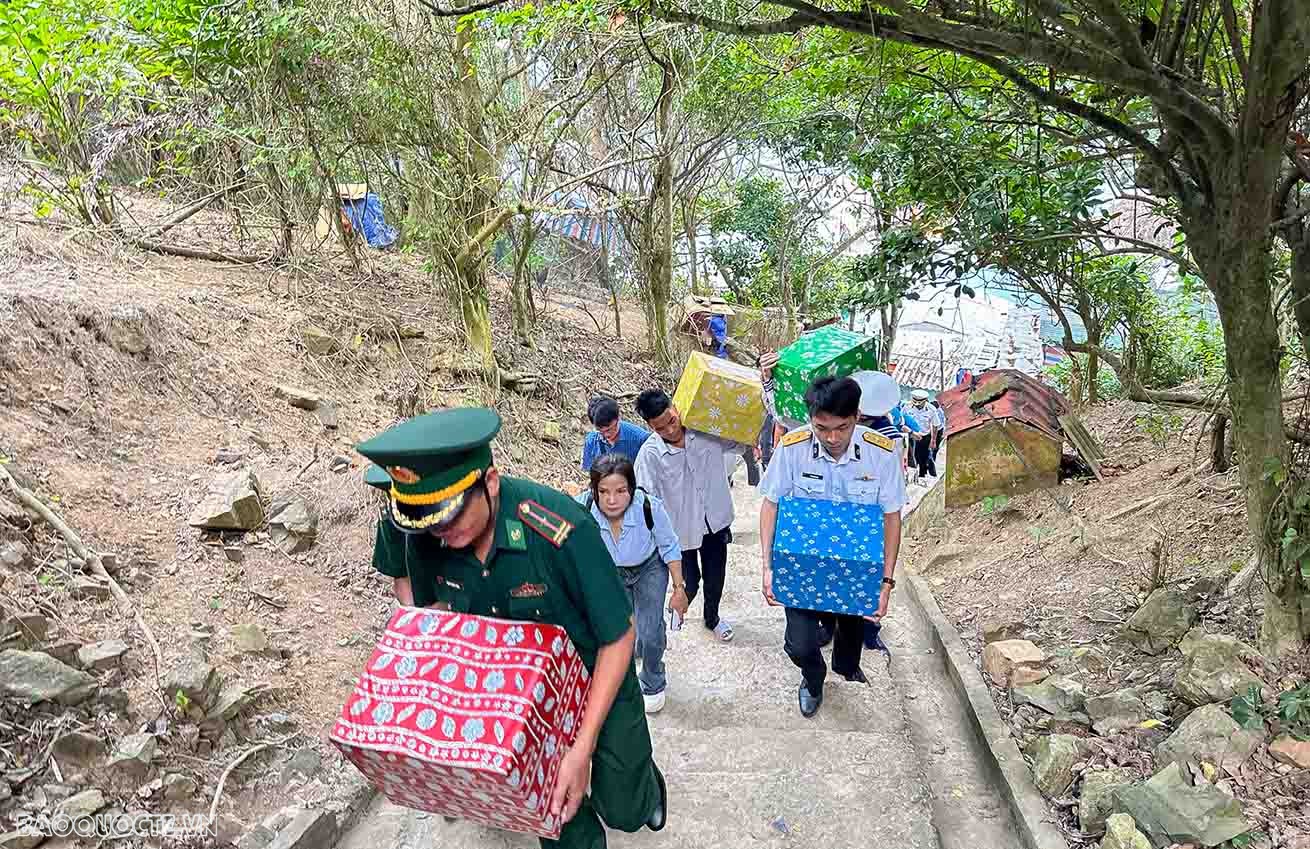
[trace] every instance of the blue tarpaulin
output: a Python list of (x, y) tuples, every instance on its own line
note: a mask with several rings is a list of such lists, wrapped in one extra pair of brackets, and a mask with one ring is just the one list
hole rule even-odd
[(368, 192), (362, 198), (356, 199), (341, 198), (343, 211), (347, 216), (354, 231), (363, 235), (368, 245), (374, 248), (385, 248), (391, 246), (398, 237), (398, 231), (386, 223), (380, 200), (376, 194)]

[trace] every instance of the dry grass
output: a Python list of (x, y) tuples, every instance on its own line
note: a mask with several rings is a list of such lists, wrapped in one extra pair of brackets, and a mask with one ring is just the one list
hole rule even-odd
[[(432, 366), (434, 356), (459, 346), (456, 319), (413, 257), (370, 252), (360, 274), (332, 255), (310, 257), (289, 268), (234, 267), (142, 253), (82, 230), (20, 224), (0, 231), (0, 310), (0, 453), (10, 458), (95, 550), (116, 552), (125, 569), (120, 579), (163, 644), (166, 665), (185, 655), (194, 625), (213, 630), (209, 659), (231, 680), (275, 685), (258, 709), (294, 713), (310, 744), (319, 746), (390, 605), (388, 585), (370, 567), (377, 498), (362, 483), (363, 464), (351, 446), (390, 424), (415, 396), (428, 406), (494, 403), (505, 421), (496, 446), (498, 466), (560, 487), (576, 486), (586, 398), (596, 390), (630, 395), (660, 379), (641, 354), (626, 343), (597, 334), (585, 314), (556, 302), (545, 309), (535, 351), (517, 345), (500, 329), (509, 327), (507, 295), (499, 284), (492, 291), (497, 354), (507, 368), (543, 375), (532, 397), (505, 393)], [(13, 575), (0, 592), (4, 610), (44, 610), (52, 620), (52, 639), (126, 639), (131, 646), (122, 684), (133, 706), (112, 728), (114, 737), (153, 719), (158, 710), (145, 661), (149, 653), (111, 606), (68, 598), (60, 544), (39, 528), (26, 533), (0, 523), (0, 541), (22, 532), (38, 557), (33, 568)], [(240, 454), (271, 496), (300, 495), (319, 513), (318, 544), (307, 554), (285, 556), (262, 534), (203, 534), (186, 526), (186, 518), (214, 473), (219, 448)], [(220, 810), (249, 821), (297, 796), (304, 801), (324, 788), (283, 788), (261, 752), (261, 768), (241, 767), (225, 791)], [(161, 744), (161, 765), (212, 780), (239, 750), (231, 743), (211, 758), (196, 758), (167, 737)], [(295, 384), (337, 404), (341, 425), (334, 433), (275, 394), (277, 384)], [(234, 652), (229, 629), (247, 621), (259, 624), (289, 659), (254, 658)], [(306, 324), (322, 326), (342, 341), (341, 351), (312, 357), (299, 341)], [(548, 419), (561, 424), (560, 443), (544, 443), (537, 434)], [(179, 238), (201, 243), (203, 215)], [(241, 562), (229, 562), (223, 546), (241, 548)], [(338, 455), (349, 460), (344, 472), (330, 470)], [(222, 228), (202, 240), (222, 242)]]

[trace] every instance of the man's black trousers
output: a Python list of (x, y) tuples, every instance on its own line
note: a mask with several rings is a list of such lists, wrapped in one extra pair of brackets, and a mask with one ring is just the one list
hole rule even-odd
[(786, 612), (785, 652), (801, 671), (807, 688), (812, 695), (818, 696), (822, 694), (827, 668), (819, 646), (818, 627), (821, 620), (835, 621), (832, 668), (834, 673), (841, 675), (853, 675), (858, 670), (863, 647), (864, 618), (855, 615), (822, 613), (787, 607)]

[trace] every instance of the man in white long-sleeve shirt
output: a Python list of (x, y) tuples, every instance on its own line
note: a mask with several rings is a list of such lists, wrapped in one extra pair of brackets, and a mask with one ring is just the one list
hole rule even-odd
[(638, 452), (635, 465), (638, 487), (661, 499), (678, 535), (688, 598), (694, 600), (704, 579), (704, 625), (724, 641), (732, 640), (732, 626), (718, 614), (726, 576), (727, 546), (730, 541), (734, 509), (725, 469), (725, 458), (742, 450), (739, 444), (689, 430), (683, 426), (679, 412), (666, 392), (652, 389), (641, 393), (636, 402), (637, 411), (653, 433)]

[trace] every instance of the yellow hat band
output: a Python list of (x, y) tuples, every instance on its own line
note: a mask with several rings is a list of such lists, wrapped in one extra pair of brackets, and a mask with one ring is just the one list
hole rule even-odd
[(412, 506), (429, 506), (448, 499), (465, 491), (480, 479), (484, 470), (475, 470), (470, 472), (462, 478), (446, 487), (430, 493), (414, 494), (400, 493), (393, 483), (390, 492), (392, 498), (399, 503)]

